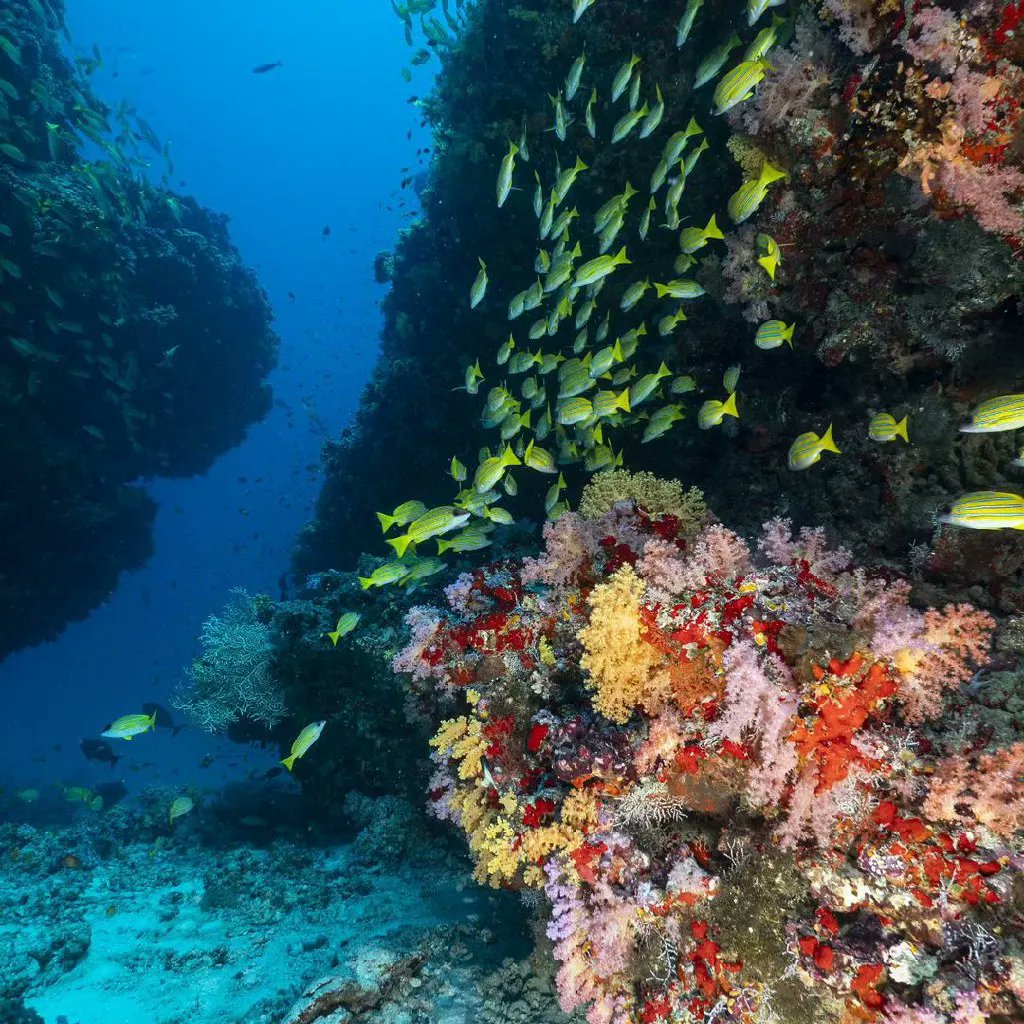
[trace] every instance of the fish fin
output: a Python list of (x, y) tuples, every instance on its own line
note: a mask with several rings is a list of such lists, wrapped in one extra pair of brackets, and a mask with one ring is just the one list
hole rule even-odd
[(793, 348), (793, 344), (792, 340), (795, 328), (795, 324), (792, 324), (782, 332), (782, 336), (792, 349)]
[(619, 252), (614, 258), (614, 262), (619, 265), (632, 263), (632, 261), (627, 258), (627, 249), (624, 245)]
[(631, 412), (629, 397), (629, 389), (627, 386), (616, 399), (614, 403), (614, 407), (618, 408), (627, 413)]
[(654, 287), (655, 287), (657, 296), (659, 299), (664, 297), (669, 294), (670, 289), (665, 285), (656, 283)]
[(401, 535), (386, 541), (391, 546), (392, 546), (399, 558), (404, 557), (406, 551), (412, 542), (408, 535)]
[(396, 520), (392, 517), (386, 514), (377, 512), (376, 514), (380, 522), (382, 530), (385, 533), (395, 525)]
[(895, 426), (895, 434), (903, 439), (905, 443), (909, 443), (908, 430), (907, 426), (908, 422), (908, 417), (906, 414)]
[(829, 451), (838, 454), (842, 453), (835, 444), (832, 433), (833, 426), (831, 422), (820, 440), (820, 451)]
[(292, 771), (295, 759), (295, 755), (290, 755), (279, 762), (290, 772)]
[(156, 725), (157, 712), (155, 710), (149, 718), (149, 731), (155, 731)]
[(724, 239), (724, 235), (717, 225), (716, 214), (712, 214), (703, 232), (705, 239), (716, 239), (720, 240)]
[(758, 179), (758, 187), (763, 188), (775, 181), (786, 177), (788, 173), (775, 167), (766, 161), (763, 166)]
[(729, 415), (738, 418), (738, 411), (736, 401), (736, 394), (735, 391), (729, 394), (729, 396), (722, 406), (722, 415)]
[(453, 542), (446, 541), (442, 538), (438, 538), (437, 543), (437, 552), (438, 556), (443, 555), (447, 550), (453, 546)]
[(367, 577), (363, 577), (359, 576), (361, 577), (357, 577), (359, 583), (362, 589), (366, 590), (373, 586), (373, 582), (371, 578)]

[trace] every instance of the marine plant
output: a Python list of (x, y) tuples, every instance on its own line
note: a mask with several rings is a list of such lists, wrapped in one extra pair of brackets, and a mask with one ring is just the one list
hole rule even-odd
[(869, 571), (815, 530), (768, 521), (755, 547), (714, 521), (686, 540), (679, 520), (625, 499), (596, 519), (567, 514), (546, 528), (546, 546), (536, 559), (499, 562), (464, 575), (447, 590), (448, 608), (420, 608), (411, 613), (412, 639), (395, 664), (421, 688), (430, 683), (448, 711), (434, 738), (429, 807), (465, 832), (479, 882), (539, 893), (557, 965), (562, 1009), (585, 1008), (591, 1024), (669, 1021), (795, 1021), (956, 1022), (1018, 1019), (1024, 1010), (1024, 951), (1020, 944), (1021, 747), (981, 739), (966, 747), (944, 705), (986, 663), (993, 619), (965, 603), (921, 611), (909, 604), (909, 585), (896, 575)]

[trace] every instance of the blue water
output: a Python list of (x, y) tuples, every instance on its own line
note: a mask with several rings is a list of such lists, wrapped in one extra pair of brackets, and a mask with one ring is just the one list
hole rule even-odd
[[(126, 98), (172, 147), (176, 188), (230, 218), (232, 239), (269, 294), (281, 340), (280, 364), (272, 379), (276, 402), (273, 412), (202, 478), (147, 483), (160, 505), (155, 534), (155, 556), (142, 570), (124, 577), (105, 605), (52, 643), (14, 655), (0, 665), (6, 713), (0, 721), (0, 785), (89, 784), (111, 778), (109, 767), (85, 763), (77, 747), (79, 737), (97, 734), (107, 722), (151, 699), (166, 704), (194, 652), (202, 620), (221, 606), (234, 585), (276, 595), (295, 535), (310, 515), (319, 481), (316, 465), (324, 436), (336, 436), (351, 417), (376, 355), (382, 287), (373, 280), (373, 257), (391, 246), (416, 199), (399, 188), (402, 167), (416, 167), (416, 150), (430, 144), (407, 97), (427, 90), (427, 68), (409, 86), (399, 76), (407, 52), (400, 24), (387, 3), (323, 0), (284, 4), (260, 0), (68, 0), (73, 54), (100, 45), (105, 64), (93, 77), (94, 89), (110, 104)], [(238, 774), (243, 757), (261, 765), (270, 759), (194, 732), (160, 734), (130, 748), (116, 772), (134, 789), (151, 782), (203, 780)], [(283, 60), (272, 73), (253, 75), (254, 65)], [(218, 758), (211, 770), (199, 769), (200, 758), (212, 751)]]

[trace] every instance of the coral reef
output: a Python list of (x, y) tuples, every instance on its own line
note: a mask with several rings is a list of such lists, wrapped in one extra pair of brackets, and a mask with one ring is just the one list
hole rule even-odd
[(110, 593), (121, 571), (139, 566), (149, 554), (154, 505), (136, 481), (154, 476), (190, 475), (204, 471), (270, 409), (266, 377), (276, 361), (277, 343), (267, 299), (229, 240), (225, 219), (151, 181), (143, 171), (161, 144), (127, 103), (112, 110), (95, 98), (87, 82), (94, 58), (70, 62), (61, 51), (62, 0), (15, 0), (0, 11), (0, 120), (4, 141), (0, 148), (0, 328), (5, 340), (0, 356), (0, 411), (5, 471), (18, 485), (3, 492), (0, 592), (8, 609), (0, 636), (0, 655), (56, 636), (65, 623), (83, 617)]
[(466, 833), (479, 881), (535, 892), (545, 908), (563, 1010), (586, 1009), (591, 1024), (687, 1020), (764, 1021), (1017, 1019), (1024, 1010), (1019, 894), (1021, 744), (961, 743), (955, 709), (988, 656), (994, 620), (965, 604), (920, 611), (907, 603), (911, 587), (897, 576), (859, 568), (849, 552), (828, 546), (820, 530), (793, 531), (782, 519), (766, 523), (756, 549), (714, 522), (688, 541), (671, 515), (653, 516), (634, 501), (622, 501), (597, 520), (567, 515), (555, 526), (579, 534), (570, 566), (561, 540), (538, 557), (560, 563), (550, 576), (512, 560), (475, 571), (467, 585), (449, 589), (449, 608), (419, 611), (423, 626), (397, 665), (433, 682), (448, 712), (435, 736), (429, 806)]
[[(1010, 441), (960, 437), (955, 429), (972, 400), (1016, 387), (1024, 372), (1018, 349), (1024, 272), (1014, 225), (1021, 216), (1019, 122), (1021, 85), (1015, 5), (981, 4), (966, 12), (942, 3), (796, 3), (771, 26), (770, 69), (752, 97), (719, 118), (709, 112), (710, 88), (693, 85), (696, 65), (723, 41), (722, 5), (707, 3), (682, 49), (670, 44), (681, 9), (611, 0), (594, 5), (574, 24), (567, 3), (535, 0), (512, 6), (485, 0), (467, 11), (458, 38), (445, 43), (437, 91), (420, 104), (436, 138), (422, 221), (398, 240), (379, 364), (352, 428), (325, 452), (325, 490), (294, 557), (300, 573), (347, 561), (378, 544), (371, 514), (415, 495), (431, 505), (448, 499), (441, 473), (449, 452), (467, 456), (485, 435), (467, 430), (461, 371), (479, 357), (490, 388), (505, 378), (489, 358), (508, 337), (505, 300), (532, 279), (537, 243), (529, 203), (534, 171), (547, 183), (578, 154), (586, 163), (570, 199), (586, 242), (595, 212), (629, 182), (644, 190), (661, 142), (608, 143), (606, 88), (633, 45), (642, 61), (642, 97), (662, 89), (665, 135), (696, 117), (711, 147), (686, 181), (684, 214), (691, 225), (723, 212), (730, 194), (768, 161), (785, 171), (751, 218), (696, 254), (692, 274), (707, 295), (686, 305), (687, 321), (658, 339), (650, 329), (638, 356), (638, 374), (664, 362), (713, 398), (726, 366), (742, 364), (738, 419), (715, 431), (696, 431), (692, 414), (654, 444), (640, 444), (639, 431), (619, 430), (614, 439), (629, 470), (665, 471), (693, 480), (745, 534), (780, 511), (799, 522), (825, 522), (861, 560), (912, 569), (940, 603), (968, 597), (955, 550), (965, 540), (935, 531), (935, 516), (958, 492), (1012, 480)], [(640, 245), (633, 230), (643, 205), (636, 199), (628, 225), (629, 283), (666, 280), (679, 256), (675, 236), (656, 223)], [(580, 100), (569, 111), (565, 146), (557, 147), (550, 131), (550, 102), (576, 58), (586, 52), (586, 82), (599, 91), (597, 136), (588, 133)], [(1000, 554), (1012, 541), (986, 536), (970, 540), (998, 583), (973, 599), (1003, 612), (1024, 607), (1024, 566)], [(802, 475), (787, 470), (786, 447), (801, 430), (833, 420), (843, 456)], [(490, 186), (511, 139), (529, 142), (507, 205), (498, 210)], [(760, 352), (753, 346), (754, 321), (776, 316), (795, 323), (794, 351)], [(878, 445), (866, 433), (873, 412), (910, 413), (910, 445)], [(612, 330), (657, 323), (661, 313), (650, 289), (625, 318), (613, 299)], [(528, 476), (510, 505), (518, 515), (536, 515), (542, 486)], [(475, 311), (466, 300), (478, 258), (486, 258), (491, 290)], [(773, 278), (758, 263), (758, 238), (774, 238), (781, 258)], [(769, 27), (769, 15), (739, 31), (744, 44)], [(578, 469), (565, 467), (571, 493), (583, 484)], [(374, 472), (391, 460), (403, 466), (402, 475)], [(542, 343), (567, 353), (568, 337)]]

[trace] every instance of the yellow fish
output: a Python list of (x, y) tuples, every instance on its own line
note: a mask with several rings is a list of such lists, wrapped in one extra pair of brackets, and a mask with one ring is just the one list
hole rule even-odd
[(382, 513), (376, 513), (382, 528), (382, 532), (387, 533), (391, 528), (396, 526), (400, 527), (404, 526), (423, 515), (427, 510), (425, 504), (419, 501), (411, 500), (400, 505), (389, 515)]
[(391, 560), (373, 571), (369, 577), (357, 577), (361, 587), (364, 590), (374, 587), (378, 587), (396, 583), (403, 579), (410, 571), (408, 564)]
[(898, 423), (891, 414), (883, 412), (877, 414), (870, 420), (868, 433), (871, 439), (881, 442), (891, 442), (897, 437), (901, 437), (905, 443), (909, 443), (907, 428), (908, 417), (905, 415)]
[(973, 413), (971, 423), (960, 428), (961, 432), (982, 433), (1016, 430), (1024, 427), (1024, 394), (1012, 394), (989, 399), (979, 404)]
[(169, 823), (173, 824), (175, 820), (189, 813), (193, 810), (194, 804), (193, 800), (187, 796), (179, 796), (171, 803), (169, 811)]
[(478, 274), (471, 289), (470, 296), (470, 306), (474, 309), (478, 306), (485, 296), (488, 284), (488, 277), (486, 265), (482, 259), (478, 259), (480, 269)]
[(832, 437), (832, 427), (830, 423), (824, 434), (820, 438), (815, 432), (807, 432), (798, 436), (790, 447), (787, 460), (790, 469), (796, 471), (806, 470), (818, 462), (825, 451), (841, 454)]
[(150, 717), (144, 714), (135, 714), (123, 716), (108, 725), (101, 735), (106, 738), (119, 738), (130, 741), (134, 736), (150, 731), (155, 731), (157, 714), (155, 710)]
[(280, 762), (287, 768), (289, 772), (293, 770), (294, 762), (304, 756), (320, 737), (326, 724), (325, 719), (306, 726), (292, 744), (290, 754)]
[(337, 623), (335, 630), (326, 634), (331, 640), (333, 645), (337, 646), (339, 640), (354, 630), (360, 619), (360, 614), (353, 612), (347, 612), (340, 617)]
[(499, 208), (503, 206), (511, 190), (515, 164), (515, 157), (520, 151), (518, 146), (510, 140), (508, 153), (503, 159), (498, 178), (496, 190), (497, 194), (497, 204)]
[(733, 391), (724, 402), (709, 400), (703, 403), (698, 413), (698, 426), (702, 429), (708, 429), (721, 423), (726, 415), (738, 418), (738, 412), (736, 402), (736, 395)]
[(1011, 492), (981, 491), (966, 494), (953, 503), (949, 514), (939, 518), (941, 522), (972, 529), (986, 530), (1005, 529), (1024, 530), (1024, 497)]

